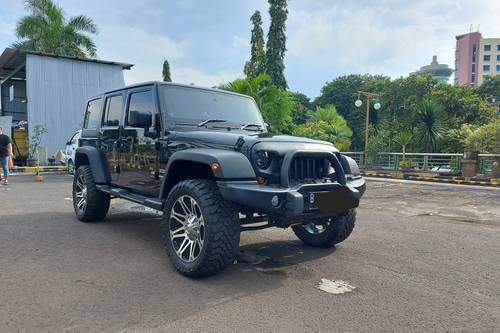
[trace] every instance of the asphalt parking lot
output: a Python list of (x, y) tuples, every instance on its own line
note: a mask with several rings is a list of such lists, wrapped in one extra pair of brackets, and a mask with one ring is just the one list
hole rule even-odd
[[(318, 249), (305, 246), (288, 230), (270, 229), (242, 234), (240, 261), (216, 276), (199, 280), (188, 279), (176, 273), (167, 260), (159, 235), (159, 217), (133, 204), (115, 201), (105, 223), (87, 224), (78, 222), (73, 215), (71, 197), (71, 179), (65, 175), (50, 175), (41, 183), (35, 183), (30, 176), (11, 177), (11, 185), (0, 187), (0, 332), (279, 332), (383, 331), (388, 332), (500, 332), (500, 190), (462, 186), (369, 181), (367, 192), (358, 213), (358, 222), (353, 234), (348, 240), (332, 249)], [(355, 287), (351, 293), (331, 294), (316, 288), (321, 279), (342, 280)]]

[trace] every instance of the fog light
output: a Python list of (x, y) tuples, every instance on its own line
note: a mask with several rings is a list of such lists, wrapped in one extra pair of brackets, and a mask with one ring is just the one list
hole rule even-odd
[(278, 196), (276, 195), (274, 195), (271, 200), (271, 204), (275, 207), (278, 207), (280, 203), (280, 200)]

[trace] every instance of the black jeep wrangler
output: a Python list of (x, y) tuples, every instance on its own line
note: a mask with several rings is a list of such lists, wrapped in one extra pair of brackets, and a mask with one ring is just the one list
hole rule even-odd
[(76, 215), (83, 222), (101, 221), (106, 217), (112, 198), (122, 198), (163, 212), (161, 231), (166, 251), (176, 269), (186, 276), (204, 276), (216, 273), (234, 261), (238, 250), (241, 231), (262, 229), (269, 227), (291, 228), (304, 243), (314, 246), (327, 247), (345, 240), (352, 232), (355, 222), (355, 210), (365, 189), (365, 183), (354, 160), (342, 154), (330, 143), (303, 138), (270, 134), (254, 100), (247, 96), (220, 90), (160, 82), (136, 85), (108, 92), (89, 100), (86, 109), (80, 143), (75, 160), (76, 172), (73, 185), (73, 202)]

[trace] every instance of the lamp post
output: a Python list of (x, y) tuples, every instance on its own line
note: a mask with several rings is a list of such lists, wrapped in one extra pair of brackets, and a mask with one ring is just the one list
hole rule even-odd
[[(368, 168), (368, 139), (369, 121), (370, 103), (370, 99), (380, 96), (378, 94), (360, 91), (358, 91), (358, 98), (355, 102), (355, 106), (359, 108), (363, 103), (361, 99), (361, 95), (366, 98), (366, 105), (365, 128), (365, 137), (364, 158), (364, 170), (366, 171)], [(374, 109), (378, 111), (381, 107), (381, 104), (377, 101), (374, 105)]]

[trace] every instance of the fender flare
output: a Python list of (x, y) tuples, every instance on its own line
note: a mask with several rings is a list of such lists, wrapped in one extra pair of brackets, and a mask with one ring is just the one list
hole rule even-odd
[(92, 146), (85, 146), (77, 148), (75, 155), (75, 169), (82, 165), (89, 165), (92, 171), (94, 177), (95, 183), (100, 184), (107, 184), (111, 182), (111, 176), (109, 170), (108, 164), (104, 152)]
[(194, 162), (206, 165), (211, 168), (212, 164), (216, 163), (220, 165), (219, 171), (213, 172), (214, 176), (217, 180), (255, 180), (256, 178), (255, 172), (248, 158), (243, 154), (239, 152), (229, 150), (200, 148), (193, 148), (179, 151), (172, 154), (168, 161), (165, 172), (165, 178), (161, 193), (168, 196), (168, 192), (172, 186), (173, 171), (177, 163), (182, 162)]

